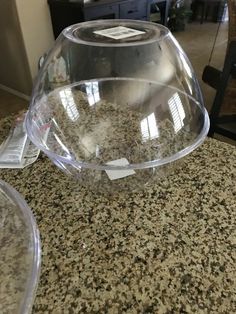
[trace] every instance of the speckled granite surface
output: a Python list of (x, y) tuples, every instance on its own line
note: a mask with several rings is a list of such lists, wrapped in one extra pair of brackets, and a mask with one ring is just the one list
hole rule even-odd
[[(62, 173), (44, 156), (31, 166), (23, 170), (0, 170), (0, 177), (9, 183), (21, 193), (32, 209), (41, 233), (42, 249), (42, 267), (40, 281), (32, 313), (193, 313), (236, 313), (236, 149), (232, 146), (210, 139), (184, 160), (183, 168), (177, 170), (167, 178), (145, 191), (129, 195), (121, 194), (107, 197), (90, 192), (73, 182)], [(2, 137), (9, 124), (6, 120), (0, 124), (0, 137)]]
[[(31, 305), (30, 301), (33, 301), (29, 294), (34, 289), (33, 285), (27, 285), (28, 281), (27, 280), (30, 275), (31, 277), (33, 263), (34, 261), (32, 239), (28, 224), (26, 223), (24, 215), (15, 203), (9, 200), (9, 193), (8, 196), (1, 182), (0, 183), (0, 314), (18, 313), (20, 307), (22, 308), (22, 301), (26, 296), (27, 292), (28, 301), (23, 306), (24, 309)], [(30, 291), (26, 289), (29, 287)]]

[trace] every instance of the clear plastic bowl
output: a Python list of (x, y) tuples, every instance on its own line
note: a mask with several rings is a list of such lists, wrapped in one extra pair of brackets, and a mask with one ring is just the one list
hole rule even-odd
[(6, 183), (0, 180), (0, 231), (0, 313), (16, 313), (23, 314), (30, 313), (33, 303), (39, 277), (40, 265), (40, 242), (39, 233), (33, 216), (30, 209), (17, 191)]
[(208, 132), (209, 120), (203, 101), (198, 82), (188, 59), (178, 43), (168, 29), (160, 25), (148, 22), (129, 20), (102, 20), (82, 23), (66, 28), (59, 37), (40, 70), (34, 89), (26, 122), (27, 133), (34, 144), (47, 154), (50, 159), (67, 174), (72, 176), (87, 186), (107, 188), (120, 187), (130, 190), (142, 186), (166, 173), (165, 165), (169, 165), (191, 152), (202, 143)]

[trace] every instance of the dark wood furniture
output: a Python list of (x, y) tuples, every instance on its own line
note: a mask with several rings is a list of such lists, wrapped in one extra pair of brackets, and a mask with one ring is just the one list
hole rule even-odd
[(119, 19), (130, 19), (149, 20), (150, 16), (150, 0), (127, 0), (129, 1), (121, 0), (105, 0), (97, 1), (91, 0), (86, 2), (85, 2), (83, 7), (84, 19), (86, 21), (96, 19), (112, 18)]
[(64, 28), (70, 25), (81, 22), (98, 19), (123, 19), (150, 20), (150, 7), (151, 3), (156, 3), (160, 10), (161, 16), (161, 24), (167, 25), (168, 10), (169, 8), (170, 0), (103, 0), (97, 1), (93, 0), (87, 1), (79, 0), (75, 1), (57, 0), (48, 0), (51, 15), (53, 30), (55, 38), (59, 35)]
[(201, 24), (208, 19), (209, 15), (210, 17), (213, 22), (217, 22), (222, 18), (223, 12), (225, 8), (225, 2), (227, 1), (217, 0), (194, 0), (192, 4), (192, 21), (196, 20), (200, 12), (200, 22)]
[[(210, 113), (210, 125), (209, 136), (213, 136), (215, 132), (217, 133), (230, 138), (236, 141), (236, 74), (236, 41), (232, 41), (229, 45), (225, 60), (223, 71), (214, 72), (217, 76), (212, 77), (208, 77), (208, 81), (203, 80), (211, 86), (216, 88), (216, 93)], [(208, 67), (208, 73), (211, 69), (213, 74), (215, 68)], [(204, 72), (204, 76), (206, 79), (207, 74)]]
[(229, 27), (228, 46), (224, 64), (222, 72), (212, 67), (208, 66), (205, 69), (203, 73), (203, 81), (212, 87), (216, 89), (216, 93), (210, 113), (210, 120), (211, 124), (209, 134), (210, 137), (217, 133), (230, 138), (236, 141), (236, 1), (228, 0), (229, 20)]

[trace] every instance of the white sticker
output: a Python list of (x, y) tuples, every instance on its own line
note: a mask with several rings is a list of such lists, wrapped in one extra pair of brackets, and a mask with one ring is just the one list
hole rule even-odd
[(118, 27), (115, 27), (98, 31), (94, 31), (94, 33), (99, 35), (114, 39), (118, 40), (121, 39), (135, 36), (140, 35), (145, 33), (145, 32), (121, 26), (116, 26)]
[[(114, 180), (122, 178), (135, 174), (135, 171), (131, 169), (127, 169), (123, 170), (105, 170), (110, 180)], [(122, 158), (120, 159), (111, 161), (107, 163), (107, 165), (122, 166), (130, 165), (127, 159), (126, 158)]]

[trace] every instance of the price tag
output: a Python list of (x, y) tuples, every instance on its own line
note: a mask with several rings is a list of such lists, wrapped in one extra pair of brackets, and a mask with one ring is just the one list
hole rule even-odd
[(145, 32), (121, 26), (116, 26), (118, 27), (115, 27), (98, 31), (94, 31), (95, 34), (110, 38), (118, 40), (139, 35), (146, 33)]
[[(126, 169), (122, 170), (105, 170), (110, 180), (114, 180), (119, 179), (135, 174), (135, 171), (132, 169)], [(127, 159), (126, 158), (122, 158), (120, 159), (111, 161), (107, 163), (107, 165), (122, 166), (130, 165)]]

